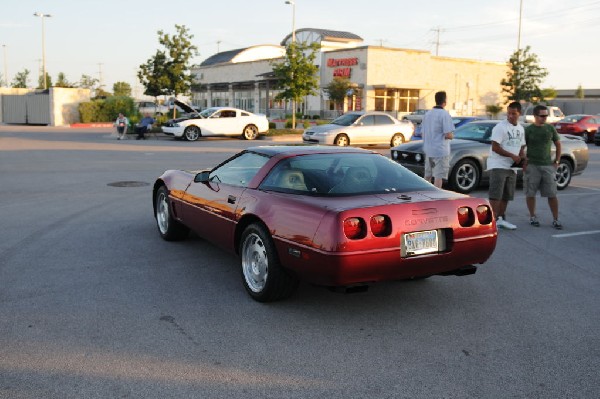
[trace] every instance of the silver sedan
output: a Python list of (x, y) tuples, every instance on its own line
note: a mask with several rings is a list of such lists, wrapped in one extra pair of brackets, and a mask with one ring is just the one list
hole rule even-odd
[[(454, 133), (454, 138), (450, 143), (451, 147), (450, 170), (448, 181), (449, 187), (455, 191), (463, 193), (469, 193), (484, 183), (488, 183), (487, 160), (490, 150), (492, 129), (500, 120), (484, 120), (469, 123), (458, 128)], [(589, 157), (587, 144), (577, 136), (560, 134), (562, 151), (560, 163), (557, 169), (558, 190), (565, 189), (569, 184), (573, 175), (581, 174), (587, 165)], [(421, 176), (424, 174), (424, 154), (422, 141), (415, 141), (391, 148), (391, 155), (394, 160)], [(518, 178), (522, 179), (522, 170), (518, 169)]]
[(380, 144), (395, 146), (410, 141), (414, 132), (414, 127), (412, 123), (408, 121), (400, 121), (393, 117), (383, 112), (372, 111), (374, 112), (349, 112), (335, 119), (329, 124), (311, 127), (306, 129), (303, 133), (302, 137), (304, 143), (311, 144), (319, 144), (345, 146), (350, 145), (373, 145)]

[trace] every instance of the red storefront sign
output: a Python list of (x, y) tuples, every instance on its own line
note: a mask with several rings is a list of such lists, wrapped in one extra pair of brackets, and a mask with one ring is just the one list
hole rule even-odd
[(336, 68), (338, 69), (334, 69), (333, 74), (334, 77), (339, 77), (350, 78), (351, 74), (351, 68)]
[(327, 60), (327, 66), (331, 68), (335, 68), (333, 71), (333, 77), (350, 78), (352, 69), (349, 67), (352, 66), (358, 65), (358, 58), (354, 57), (355, 58), (348, 58), (336, 59), (332, 58)]

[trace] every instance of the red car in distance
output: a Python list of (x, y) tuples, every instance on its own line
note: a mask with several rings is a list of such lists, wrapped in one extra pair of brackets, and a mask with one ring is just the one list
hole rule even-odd
[(555, 127), (558, 133), (566, 134), (570, 134), (582, 137), (586, 143), (593, 142), (594, 140), (594, 136), (600, 126), (600, 115), (595, 115), (575, 114), (573, 115), (569, 115), (554, 124)]
[(242, 281), (252, 299), (265, 302), (286, 298), (294, 292), (300, 280), (328, 287), (342, 287), (350, 291), (363, 291), (370, 284), (378, 281), (423, 278), (435, 275), (466, 275), (475, 273), (478, 264), (484, 263), (495, 250), (497, 230), (488, 200), (438, 189), (401, 165), (378, 153), (358, 148), (317, 146), (264, 146), (248, 148), (210, 170), (196, 171), (169, 170), (155, 181), (152, 199), (159, 235), (168, 241), (185, 239), (190, 229), (203, 238), (239, 256)]

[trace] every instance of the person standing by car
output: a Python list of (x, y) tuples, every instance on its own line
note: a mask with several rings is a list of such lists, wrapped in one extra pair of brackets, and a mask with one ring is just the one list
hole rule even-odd
[(424, 178), (430, 182), (433, 176), (435, 186), (441, 189), (444, 179), (447, 179), (449, 171), (450, 149), (450, 141), (453, 137), (453, 132), (455, 128), (450, 114), (445, 109), (447, 95), (445, 91), (440, 91), (435, 93), (435, 99), (436, 105), (424, 115), (422, 125), (423, 147), (425, 155), (425, 165)]
[[(541, 197), (547, 197), (549, 206), (553, 217), (552, 226), (556, 229), (562, 229), (562, 225), (558, 218), (558, 208), (556, 171), (561, 159), (561, 147), (560, 138), (555, 128), (546, 122), (549, 113), (547, 106), (539, 105), (533, 109), (534, 123), (525, 128), (525, 135), (527, 150), (527, 161), (524, 170), (524, 183), (526, 202), (530, 216), (530, 224), (538, 228), (540, 224), (536, 214), (536, 194), (539, 189)], [(553, 160), (551, 148), (553, 142), (556, 149), (555, 155)]]
[(525, 133), (523, 126), (518, 123), (521, 112), (521, 103), (512, 101), (507, 108), (507, 119), (497, 124), (492, 131), (490, 153), (487, 162), (487, 168), (489, 172), (489, 201), (496, 219), (497, 227), (513, 230), (518, 226), (506, 221), (505, 212), (509, 201), (513, 201), (516, 184), (516, 170), (513, 166), (519, 166), (524, 159)]
[(139, 139), (145, 140), (145, 133), (149, 131), (154, 123), (155, 123), (155, 119), (151, 117), (149, 113), (146, 113), (142, 120), (137, 124), (136, 128), (136, 132), (138, 135), (135, 140), (141, 140)]
[(125, 139), (129, 122), (127, 118), (122, 114), (124, 113), (119, 113), (118, 117), (115, 122), (114, 125), (117, 129), (117, 139), (120, 140)]

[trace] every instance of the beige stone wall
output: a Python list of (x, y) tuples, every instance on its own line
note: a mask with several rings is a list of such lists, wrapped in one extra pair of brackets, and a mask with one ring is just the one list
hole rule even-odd
[(52, 126), (62, 126), (80, 122), (80, 117), (78, 108), (80, 103), (90, 101), (91, 96), (89, 89), (75, 88), (64, 88), (52, 87), (50, 90), (50, 108), (51, 112), (50, 117)]

